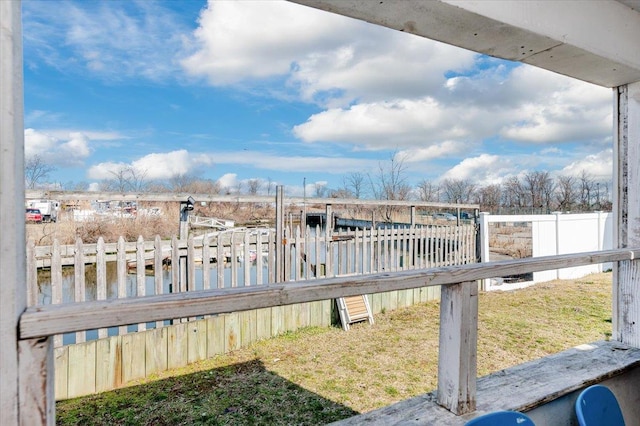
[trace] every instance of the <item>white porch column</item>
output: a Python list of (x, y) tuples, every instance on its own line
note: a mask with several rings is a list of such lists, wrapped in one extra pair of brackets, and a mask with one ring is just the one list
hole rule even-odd
[(25, 192), (24, 181), (23, 69), (22, 53), (21, 3), (17, 0), (0, 1), (0, 228), (0, 327), (2, 339), (0, 347), (0, 423), (10, 425), (35, 425), (55, 423), (53, 381), (53, 352), (50, 338), (34, 339), (19, 341), (18, 330), (19, 319), (27, 305), (24, 203)]
[(18, 344), (17, 328), (19, 317), (26, 306), (25, 265), (25, 236), (24, 213), (23, 134), (23, 105), (20, 3), (12, 1), (1, 1), (0, 7), (0, 230), (0, 293), (0, 333), (3, 341), (0, 347), (0, 410), (3, 424), (18, 424), (19, 419)]
[[(617, 87), (614, 92), (615, 99), (614, 124), (614, 187), (616, 191), (614, 201), (614, 248), (640, 247), (640, 82)], [(614, 265), (613, 286), (613, 338), (640, 348), (640, 260), (618, 262)]]

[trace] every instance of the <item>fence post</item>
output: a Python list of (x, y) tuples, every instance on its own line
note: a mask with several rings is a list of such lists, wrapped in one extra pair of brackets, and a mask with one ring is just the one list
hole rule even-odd
[[(480, 253), (480, 257), (479, 262), (490, 262), (489, 251), (489, 217), (490, 213), (485, 212), (481, 212), (479, 215), (479, 227), (477, 235), (478, 240), (477, 245), (479, 247)], [(489, 289), (490, 279), (483, 279), (481, 285), (483, 292)]]
[(283, 246), (284, 238), (284, 201), (283, 186), (279, 184), (276, 188), (276, 234), (275, 255), (276, 271), (275, 282), (284, 282), (284, 244)]
[(476, 407), (477, 355), (478, 286), (477, 282), (473, 281), (458, 284), (442, 286), (441, 292), (438, 375), (437, 402), (455, 414), (459, 415), (474, 411)]
[(325, 260), (325, 277), (334, 277), (333, 264), (332, 236), (334, 223), (333, 219), (332, 206), (330, 203), (325, 206), (326, 211), (325, 230), (325, 253), (326, 251)]

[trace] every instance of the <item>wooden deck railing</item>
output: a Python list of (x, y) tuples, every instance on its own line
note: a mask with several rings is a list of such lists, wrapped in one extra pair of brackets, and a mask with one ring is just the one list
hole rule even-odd
[[(493, 277), (608, 262), (620, 262), (620, 271), (638, 271), (640, 267), (640, 249), (619, 249), (614, 250), (505, 261), (383, 273), (365, 276), (351, 276), (257, 286), (207, 290), (165, 295), (30, 307), (22, 314), (19, 324), (21, 344), (29, 345), (35, 363), (46, 364), (51, 347), (50, 340), (42, 338), (63, 333), (209, 314), (216, 314), (315, 301), (361, 294), (439, 285), (443, 286), (441, 300), (438, 393), (438, 403), (457, 414), (461, 414), (475, 410), (475, 386), (477, 377), (477, 280)], [(38, 400), (42, 405), (54, 397), (43, 394)], [(48, 388), (43, 386), (40, 392), (46, 392)]]
[[(284, 281), (300, 281), (346, 275), (356, 275), (471, 263), (475, 262), (475, 227), (471, 225), (358, 230), (337, 232), (327, 236), (318, 228), (302, 231), (298, 228), (292, 233), (286, 228), (282, 245), (278, 247), (273, 230), (259, 228), (234, 230), (200, 238), (190, 237), (186, 242), (176, 239), (161, 241), (158, 236), (152, 241), (125, 242), (122, 238), (116, 243), (106, 243), (101, 239), (95, 244), (84, 244), (80, 239), (73, 245), (35, 246), (31, 240), (27, 245), (27, 270), (28, 306), (127, 298), (136, 296), (159, 295), (218, 288), (260, 286), (277, 281), (275, 264), (279, 248), (284, 257)], [(116, 332), (121, 335), (146, 329), (147, 325), (143, 322), (132, 328), (122, 327), (118, 330), (99, 328), (97, 338), (103, 338)], [(75, 344), (89, 340), (85, 331), (76, 332)], [(55, 348), (63, 345), (62, 335), (54, 338)], [(158, 321), (154, 327), (163, 327), (163, 321)], [(84, 273), (90, 266), (93, 270), (91, 274)], [(73, 339), (64, 339), (68, 343), (73, 343)]]

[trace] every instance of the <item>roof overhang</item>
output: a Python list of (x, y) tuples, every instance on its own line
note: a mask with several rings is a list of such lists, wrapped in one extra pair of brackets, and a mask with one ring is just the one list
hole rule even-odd
[(377, 0), (290, 0), (298, 3), (421, 36), (496, 57), (526, 63), (602, 86), (613, 87), (640, 81), (640, 0), (555, 0), (508, 1), (500, 0)]

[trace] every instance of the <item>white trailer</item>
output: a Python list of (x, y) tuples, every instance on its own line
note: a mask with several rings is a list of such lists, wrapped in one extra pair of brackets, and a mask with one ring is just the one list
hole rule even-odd
[(43, 222), (56, 222), (60, 205), (59, 201), (51, 200), (29, 200), (28, 203), (28, 207), (38, 209), (41, 213), (43, 217)]

